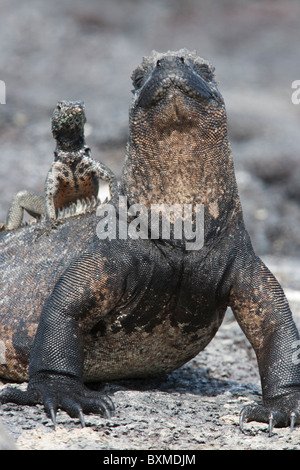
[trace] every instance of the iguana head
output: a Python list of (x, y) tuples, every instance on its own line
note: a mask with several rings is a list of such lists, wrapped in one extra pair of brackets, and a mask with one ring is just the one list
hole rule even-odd
[(53, 113), (52, 120), (52, 133), (58, 144), (61, 148), (67, 147), (67, 149), (72, 149), (72, 146), (77, 147), (81, 145), (84, 140), (84, 127), (86, 119), (84, 108), (84, 103), (80, 101), (59, 101)]
[(205, 60), (197, 56), (195, 52), (190, 52), (184, 49), (174, 52), (170, 51), (166, 53), (153, 52), (151, 56), (144, 58), (142, 64), (136, 68), (132, 75), (136, 105), (142, 108), (149, 108), (155, 105), (170, 99), (170, 94), (174, 94), (175, 91), (197, 102), (203, 106), (211, 102), (221, 106), (223, 105), (223, 100), (218, 90), (214, 75), (214, 68)]
[(196, 52), (189, 52), (185, 48), (175, 52), (169, 51), (165, 53), (153, 52), (151, 56), (144, 58), (140, 66), (133, 72), (132, 79), (134, 87), (134, 97), (131, 109), (131, 120), (143, 121), (152, 119), (152, 127), (157, 129), (163, 138), (165, 130), (170, 133), (173, 129), (185, 134), (188, 128), (197, 127), (198, 132), (195, 138), (202, 139), (204, 146), (216, 145), (216, 140), (222, 139), (226, 133), (226, 113), (223, 99), (217, 87), (214, 74), (214, 68), (205, 60), (197, 56)]
[(221, 174), (232, 168), (231, 155), (227, 135), (227, 122), (224, 101), (217, 87), (213, 67), (205, 60), (198, 57), (196, 53), (182, 49), (175, 52), (160, 53), (156, 52), (145, 58), (132, 74), (133, 90), (134, 95), (130, 111), (130, 132), (127, 162), (125, 166), (124, 182), (131, 178), (130, 194), (135, 193), (133, 199), (148, 198), (149, 202), (163, 200), (171, 203), (178, 202), (182, 203), (201, 202), (214, 192)]

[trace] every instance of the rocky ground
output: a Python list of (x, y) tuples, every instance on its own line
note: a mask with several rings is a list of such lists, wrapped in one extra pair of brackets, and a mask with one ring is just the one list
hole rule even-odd
[[(300, 327), (300, 157), (300, 107), (291, 102), (292, 82), (300, 79), (299, 18), (300, 2), (290, 0), (264, 1), (228, 0), (224, 1), (170, 0), (113, 0), (61, 1), (29, 0), (23, 3), (13, 0), (0, 0), (1, 14), (1, 77), (6, 86), (6, 104), (0, 104), (0, 221), (4, 220), (12, 195), (21, 188), (43, 192), (44, 177), (52, 160), (54, 145), (50, 130), (50, 116), (58, 99), (83, 99), (86, 104), (88, 141), (94, 157), (105, 162), (120, 176), (127, 134), (128, 111), (131, 90), (130, 75), (143, 56), (155, 49), (161, 51), (185, 47), (196, 50), (215, 65), (220, 88), (227, 105), (229, 129), (246, 223), (256, 249), (282, 282), (294, 312), (296, 322)], [(0, 415), (18, 449), (300, 449), (300, 430), (276, 429), (272, 437), (268, 437), (266, 424), (248, 423), (244, 435), (238, 425), (239, 410), (248, 402), (260, 399), (260, 387), (255, 357), (241, 331), (229, 312), (216, 337), (205, 351), (185, 366), (164, 378), (148, 381), (121, 382), (105, 385), (106, 391), (113, 396), (116, 406), (116, 415), (109, 420), (94, 416), (87, 417), (87, 428), (81, 429), (77, 423), (60, 411), (56, 432), (40, 407), (31, 408), (6, 405), (1, 407)]]

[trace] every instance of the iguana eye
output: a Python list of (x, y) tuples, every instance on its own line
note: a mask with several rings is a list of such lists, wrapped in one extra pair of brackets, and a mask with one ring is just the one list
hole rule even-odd
[(133, 76), (133, 84), (136, 89), (141, 88), (142, 84), (143, 86), (144, 78), (144, 73), (140, 72), (137, 72), (135, 76)]
[(212, 71), (207, 64), (195, 64), (194, 67), (195, 72), (199, 74), (204, 80), (208, 81), (212, 81), (213, 79), (213, 73)]

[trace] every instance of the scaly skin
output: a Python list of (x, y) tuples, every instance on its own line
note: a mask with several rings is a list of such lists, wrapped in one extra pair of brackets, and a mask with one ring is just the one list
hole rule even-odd
[[(97, 220), (92, 213), (68, 219), (46, 241), (42, 238), (35, 242), (33, 228), (21, 229), (14, 234), (1, 234), (0, 250), (3, 278), (1, 289), (1, 311), (0, 334), (6, 349), (6, 363), (0, 370), (2, 376), (16, 380), (29, 377), (28, 391), (24, 392), (8, 388), (2, 394), (1, 401), (25, 404), (43, 403), (54, 421), (57, 407), (63, 408), (72, 416), (78, 416), (84, 424), (83, 412), (107, 412), (113, 407), (104, 398), (84, 387), (83, 382), (131, 377), (147, 377), (168, 372), (182, 365), (201, 351), (214, 336), (222, 321), (227, 307), (231, 306), (236, 318), (256, 352), (263, 391), (263, 406), (254, 405), (243, 410), (240, 422), (254, 420), (270, 422), (270, 433), (273, 425), (283, 426), (299, 424), (300, 392), (300, 365), (295, 360), (295, 346), (299, 338), (288, 304), (280, 285), (254, 252), (244, 224), (227, 133), (226, 111), (223, 99), (217, 88), (212, 67), (204, 60), (185, 50), (163, 54), (154, 53), (143, 61), (133, 74), (134, 96), (130, 111), (130, 131), (120, 193), (126, 197), (131, 210), (127, 224), (130, 229), (134, 210), (141, 211), (141, 204), (151, 211), (154, 204), (204, 205), (204, 245), (191, 251), (187, 249), (188, 236), (178, 240), (158, 238), (121, 238), (100, 240), (95, 233)], [(172, 222), (172, 214), (163, 216)], [(22, 265), (17, 261), (20, 253), (22, 257)]]
[(59, 101), (53, 113), (52, 120), (52, 132), (56, 142), (56, 149), (54, 153), (54, 161), (47, 175), (45, 183), (45, 196), (24, 190), (17, 193), (14, 197), (8, 211), (6, 226), (2, 224), (2, 230), (11, 230), (19, 227), (22, 223), (24, 210), (34, 217), (38, 219), (45, 215), (47, 219), (53, 220), (57, 218), (58, 211), (80, 200), (90, 200), (98, 197), (99, 185), (99, 180), (108, 181), (111, 197), (115, 198), (118, 191), (118, 186), (116, 178), (112, 171), (104, 164), (95, 160), (91, 157), (90, 150), (85, 144), (84, 129), (86, 119), (83, 102), (77, 101)]

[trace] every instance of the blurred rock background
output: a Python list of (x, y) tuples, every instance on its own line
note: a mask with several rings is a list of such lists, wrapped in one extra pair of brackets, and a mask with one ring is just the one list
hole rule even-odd
[(131, 98), (131, 72), (153, 48), (159, 51), (174, 50), (184, 47), (197, 50), (198, 54), (210, 60), (216, 68), (216, 75), (227, 106), (229, 129), (246, 223), (258, 254), (300, 256), (300, 106), (292, 103), (292, 82), (300, 78), (299, 20), (300, 4), (297, 0), (221, 0), (85, 0), (29, 0), (22, 2), (15, 0), (0, 0), (1, 23), (0, 34), (0, 79), (6, 83), (6, 104), (0, 104), (0, 220), (4, 221), (9, 203), (15, 192), (25, 188), (42, 192), (45, 175), (53, 159), (54, 142), (50, 131), (50, 118), (57, 101), (61, 99), (81, 99), (85, 101), (88, 121), (87, 138), (94, 157), (107, 163), (120, 176), (127, 135), (128, 111)]

